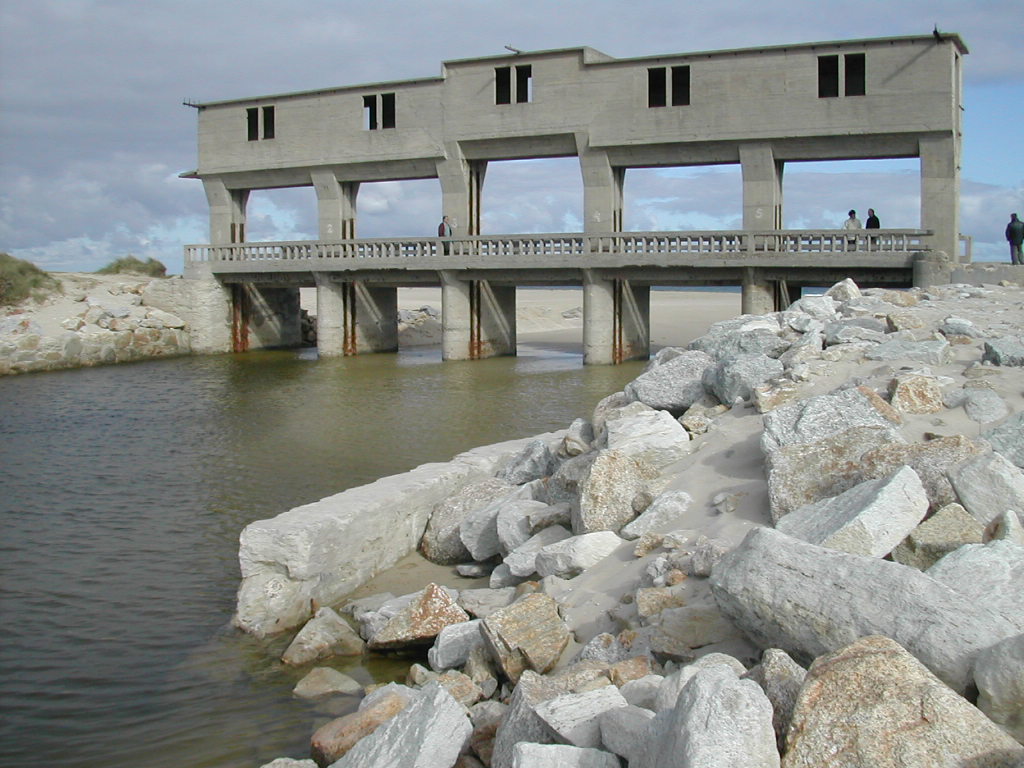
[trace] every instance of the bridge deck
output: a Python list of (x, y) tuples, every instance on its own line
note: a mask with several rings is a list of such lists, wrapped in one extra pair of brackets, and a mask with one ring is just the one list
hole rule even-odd
[(739, 270), (756, 267), (799, 282), (844, 274), (874, 275), (881, 284), (906, 284), (915, 254), (928, 250), (929, 232), (914, 230), (885, 230), (848, 232), (839, 230), (774, 230), (766, 231), (637, 232), (596, 235), (577, 234), (493, 235), (443, 240), (437, 237), (409, 239), (358, 239), (333, 241), (255, 242), (226, 245), (186, 245), (185, 266), (205, 264), (209, 271), (227, 280), (303, 279), (315, 272), (358, 272), (352, 278), (411, 284), (436, 282), (438, 271), (459, 271), (472, 280), (480, 278), (518, 284), (561, 284), (578, 282), (580, 270), (596, 270), (651, 284), (735, 284)]

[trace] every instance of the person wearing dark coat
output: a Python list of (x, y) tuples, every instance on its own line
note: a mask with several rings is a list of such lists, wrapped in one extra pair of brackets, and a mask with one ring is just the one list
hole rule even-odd
[(1012, 213), (1010, 221), (1007, 226), (1005, 232), (1005, 236), (1010, 246), (1011, 263), (1015, 265), (1020, 265), (1024, 264), (1024, 256), (1022, 256), (1022, 243), (1024, 243), (1024, 222), (1018, 219), (1018, 213)]
[(874, 209), (868, 208), (868, 216), (866, 220), (865, 227), (867, 229), (880, 229), (880, 223), (878, 218), (875, 213)]

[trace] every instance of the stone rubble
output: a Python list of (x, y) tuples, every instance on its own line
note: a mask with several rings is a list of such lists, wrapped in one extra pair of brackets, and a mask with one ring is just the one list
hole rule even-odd
[[(562, 432), (506, 446), (487, 468), (452, 479), (416, 518), (417, 546), (438, 561), (490, 575), (491, 589), (449, 590), (430, 584), (429, 592), (329, 603), (361, 626), (368, 648), (426, 653), (430, 668), (415, 663), (405, 682), (368, 690), (360, 711), (327, 723), (314, 734), (312, 754), (320, 766), (420, 765), (441, 768), (744, 766), (1023, 766), (1024, 736), (1024, 470), (1024, 291), (1006, 286), (944, 286), (903, 292), (860, 288), (847, 279), (820, 296), (805, 296), (785, 311), (719, 322), (687, 349), (662, 349), (637, 379)], [(344, 562), (350, 542), (312, 517), (318, 547), (334, 546), (323, 566)], [(267, 533), (265, 550), (247, 545), (243, 562), (273, 562), (274, 538)], [(322, 579), (308, 560), (292, 566), (307, 582)], [(301, 538), (301, 518), (292, 511), (287, 532)], [(258, 626), (273, 624), (272, 608)]]

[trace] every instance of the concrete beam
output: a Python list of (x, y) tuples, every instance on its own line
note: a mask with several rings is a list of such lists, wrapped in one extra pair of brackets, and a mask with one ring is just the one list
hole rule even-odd
[(356, 229), (356, 200), (360, 182), (340, 182), (333, 172), (321, 170), (311, 172), (311, 179), (316, 192), (318, 205), (319, 239), (329, 241), (355, 238)]
[(231, 244), (245, 241), (246, 210), (249, 193), (249, 189), (229, 189), (219, 178), (203, 179), (204, 188), (209, 204), (211, 244)]

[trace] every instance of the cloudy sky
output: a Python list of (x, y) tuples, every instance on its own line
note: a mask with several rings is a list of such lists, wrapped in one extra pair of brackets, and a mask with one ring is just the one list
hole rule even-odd
[[(975, 259), (1006, 259), (1002, 233), (1010, 211), (1024, 211), (1024, 5), (1018, 0), (787, 0), (695, 2), (680, 0), (235, 0), (0, 0), (0, 249), (52, 270), (93, 270), (124, 254), (161, 259), (173, 273), (182, 270), (182, 244), (208, 241), (208, 209), (200, 182), (177, 178), (196, 166), (196, 111), (181, 104), (438, 75), (441, 61), (504, 53), (506, 43), (525, 50), (590, 46), (617, 57), (833, 40), (927, 34), (934, 28), (959, 33), (971, 51), (965, 62), (966, 103), (961, 231), (974, 237)], [(919, 227), (918, 161), (787, 165), (785, 179), (785, 227), (838, 227), (849, 207), (877, 209), (885, 227)], [(739, 228), (740, 170), (732, 166), (712, 170), (629, 170), (626, 179), (626, 227), (631, 230)], [(576, 159), (490, 164), (484, 192), (484, 233), (579, 231), (582, 190)], [(362, 185), (358, 199), (360, 236), (374, 237), (430, 234), (440, 213), (440, 185), (430, 180)], [(278, 240), (315, 238), (315, 197), (311, 188), (252, 193), (249, 205), (249, 240)]]

